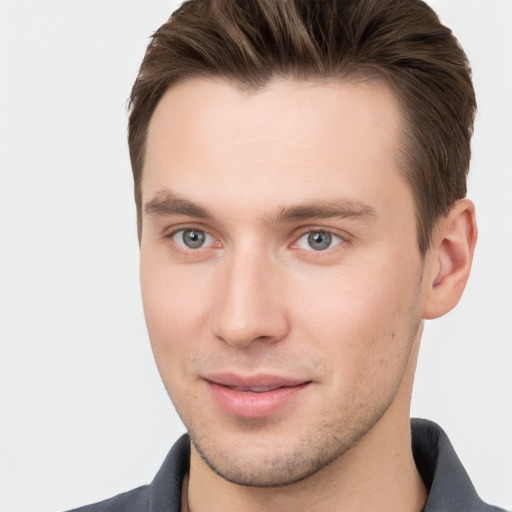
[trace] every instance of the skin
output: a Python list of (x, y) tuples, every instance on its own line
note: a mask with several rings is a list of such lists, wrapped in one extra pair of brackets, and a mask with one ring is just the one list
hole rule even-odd
[[(402, 118), (399, 103), (388, 86), (381, 81), (308, 83), (278, 79), (259, 92), (245, 92), (220, 80), (194, 80), (171, 87), (159, 103), (150, 122), (142, 186), (143, 218), (141, 245), (141, 284), (147, 325), (157, 365), (168, 392), (192, 439), (191, 467), (184, 493), (184, 506), (195, 512), (206, 510), (352, 510), (421, 510), (427, 494), (413, 461), (410, 445), (409, 405), (423, 319), (442, 315), (457, 303), (469, 272), (476, 234), (472, 203), (462, 199), (439, 224), (425, 259), (418, 251), (413, 197), (401, 173), (398, 160)], [(226, 412), (212, 397), (209, 378), (225, 372), (246, 378), (270, 375), (306, 383), (302, 389), (270, 414), (254, 418)], [(204, 236), (204, 244), (191, 249), (183, 242), (184, 229)], [(317, 232), (332, 239), (321, 251), (308, 236)]]

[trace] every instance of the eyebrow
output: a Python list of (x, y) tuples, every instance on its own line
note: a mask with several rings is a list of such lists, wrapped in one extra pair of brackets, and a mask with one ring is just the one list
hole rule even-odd
[(309, 203), (283, 208), (274, 216), (269, 219), (271, 223), (289, 222), (293, 222), (311, 219), (325, 219), (332, 218), (373, 220), (378, 218), (378, 214), (373, 207), (358, 200), (344, 198), (339, 199), (327, 200), (314, 200)]
[[(329, 200), (312, 200), (306, 203), (282, 208), (276, 213), (266, 217), (268, 224), (275, 224), (302, 221), (310, 219), (324, 219), (331, 218), (352, 219), (373, 220), (378, 218), (378, 214), (373, 207), (358, 200), (346, 198)], [(144, 205), (144, 212), (149, 216), (164, 216), (182, 215), (204, 219), (212, 219), (213, 215), (209, 210), (169, 190), (165, 190), (157, 193), (154, 198)]]
[(147, 215), (154, 216), (164, 216), (183, 215), (205, 219), (211, 219), (212, 215), (208, 210), (170, 191), (169, 190), (158, 192), (152, 200), (145, 204), (144, 211)]

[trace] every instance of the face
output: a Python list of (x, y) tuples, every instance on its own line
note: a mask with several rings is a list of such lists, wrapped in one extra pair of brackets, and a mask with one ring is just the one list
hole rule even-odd
[(190, 435), (196, 451), (221, 476), (239, 484), (263, 486), (281, 485), (301, 480), (337, 460), (396, 408), (413, 345), (418, 341), (421, 319), (423, 262), (418, 251), (412, 195), (397, 166), (401, 115), (397, 101), (388, 87), (379, 81), (312, 83), (278, 80), (259, 92), (242, 91), (222, 81), (195, 80), (172, 87), (161, 100), (150, 123), (142, 188), (144, 209), (141, 245), (141, 283), (147, 324), (156, 362), (167, 390)]

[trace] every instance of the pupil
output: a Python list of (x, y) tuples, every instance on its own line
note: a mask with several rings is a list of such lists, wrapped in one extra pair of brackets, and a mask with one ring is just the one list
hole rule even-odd
[(312, 232), (308, 237), (308, 242), (311, 247), (315, 250), (322, 250), (327, 248), (331, 245), (332, 237), (329, 233), (323, 232)]
[(198, 248), (202, 246), (205, 240), (205, 233), (200, 231), (190, 230), (185, 230), (183, 233), (183, 241), (186, 246), (190, 248)]

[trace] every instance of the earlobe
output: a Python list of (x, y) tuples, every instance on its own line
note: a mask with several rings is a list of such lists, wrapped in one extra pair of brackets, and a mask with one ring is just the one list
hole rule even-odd
[(456, 202), (448, 215), (440, 220), (434, 234), (431, 247), (427, 255), (424, 277), (426, 290), (423, 306), (423, 319), (431, 319), (439, 317), (453, 309), (460, 300), (470, 273), (477, 236), (477, 230), (474, 205), (469, 199), (463, 199)]

